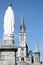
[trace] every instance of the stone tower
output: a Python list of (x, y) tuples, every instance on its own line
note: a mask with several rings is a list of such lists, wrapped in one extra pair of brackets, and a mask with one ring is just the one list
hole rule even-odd
[(28, 48), (26, 42), (26, 28), (24, 22), (24, 17), (22, 17), (21, 24), (20, 23), (20, 27), (19, 40), (19, 44), (18, 53), (19, 61), (21, 61), (21, 58), (24, 58), (26, 62), (26, 57), (28, 53)]
[(36, 40), (36, 42), (34, 54), (34, 63), (40, 63), (40, 52), (38, 46), (38, 40)]

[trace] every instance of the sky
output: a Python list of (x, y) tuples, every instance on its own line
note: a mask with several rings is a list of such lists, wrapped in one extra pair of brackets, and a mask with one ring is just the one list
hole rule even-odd
[(0, 45), (1, 45), (3, 41), (3, 37), (4, 27), (3, 29), (4, 24), (3, 26), (4, 20), (4, 15), (6, 10), (8, 6), (8, 3), (12, 3), (13, 6), (12, 7), (14, 11), (15, 19), (15, 26), (14, 30), (15, 28), (14, 35), (14, 40), (16, 45), (20, 44), (19, 43), (19, 39), (20, 25), (22, 17), (23, 15), (24, 17), (24, 21), (26, 28), (26, 42), (28, 46), (28, 50), (32, 50), (34, 52), (36, 41), (36, 37), (38, 40), (38, 42), (40, 53), (41, 58), (40, 56), (41, 60), (43, 60), (43, 0), (0, 0)]

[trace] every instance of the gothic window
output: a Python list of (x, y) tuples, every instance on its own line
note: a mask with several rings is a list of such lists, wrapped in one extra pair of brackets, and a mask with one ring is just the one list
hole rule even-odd
[(21, 41), (24, 41), (24, 33), (22, 33), (21, 36)]
[(38, 63), (39, 59), (38, 61), (38, 57), (35, 58), (36, 63)]
[(21, 56), (25, 55), (24, 54), (24, 48), (21, 48)]
[(24, 49), (25, 48), (21, 48), (22, 52)]

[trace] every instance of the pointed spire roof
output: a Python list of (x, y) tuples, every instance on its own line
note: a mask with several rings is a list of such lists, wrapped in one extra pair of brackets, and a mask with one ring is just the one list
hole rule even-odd
[(35, 51), (33, 52), (39, 52), (38, 44), (38, 40), (36, 39)]
[(24, 16), (22, 16), (20, 27), (21, 32), (25, 32), (26, 27), (25, 29), (24, 19)]
[(21, 22), (21, 26), (24, 26), (24, 16), (22, 16)]

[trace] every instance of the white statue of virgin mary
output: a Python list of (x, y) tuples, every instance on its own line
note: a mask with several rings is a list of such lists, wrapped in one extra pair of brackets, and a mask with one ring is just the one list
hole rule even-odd
[(8, 4), (8, 7), (6, 11), (5, 10), (4, 22), (4, 35), (13, 35), (14, 33), (14, 27), (15, 23), (14, 18), (14, 13), (12, 9), (12, 4)]

